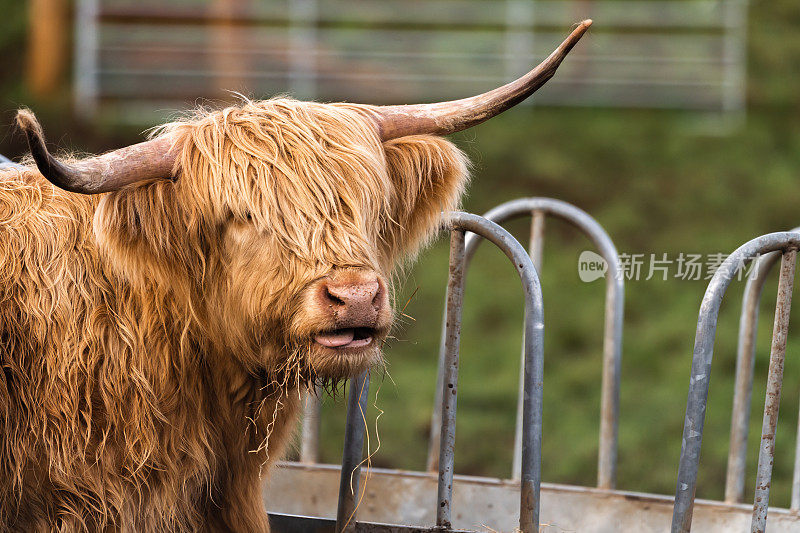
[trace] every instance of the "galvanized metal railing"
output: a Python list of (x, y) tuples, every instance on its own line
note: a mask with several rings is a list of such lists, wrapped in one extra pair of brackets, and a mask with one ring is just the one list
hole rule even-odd
[[(747, 442), (749, 424), (758, 320), (761, 295), (767, 278), (772, 269), (781, 257), (780, 252), (771, 252), (758, 258), (747, 281), (744, 293), (739, 327), (734, 398), (733, 403), (729, 453), (726, 478), (725, 503), (744, 503)], [(791, 500), (791, 510), (800, 510), (800, 425), (798, 431), (798, 446), (796, 451)], [(800, 232), (799, 227), (790, 232)]]
[[(767, 267), (767, 262), (777, 260), (777, 254), (782, 255), (764, 412), (751, 527), (752, 532), (764, 532), (766, 525), (774, 452), (774, 441), (781, 391), (789, 316), (797, 252), (800, 247), (800, 233), (781, 232), (761, 236), (746, 243), (733, 252), (720, 266), (709, 283), (700, 308), (693, 357), (672, 523), (673, 533), (690, 531), (697, 479), (717, 320), (722, 299), (735, 274), (756, 257), (775, 252), (774, 259), (761, 258), (758, 268)], [(745, 296), (745, 312), (754, 317), (753, 307), (761, 290), (753, 281)], [(752, 371), (747, 379), (745, 363), (753, 364), (743, 356), (741, 366), (737, 362), (737, 392), (740, 381), (752, 381)], [(746, 349), (752, 353), (752, 347), (740, 344), (740, 352)], [(734, 422), (739, 427), (739, 418), (743, 413), (741, 409)], [(741, 318), (750, 322), (753, 328), (756, 320)]]
[(355, 528), (355, 516), (357, 509), (357, 503), (356, 498), (359, 493), (360, 473), (364, 440), (365, 426), (365, 417), (369, 388), (369, 375), (368, 371), (351, 381), (348, 397), (348, 403), (339, 492), (337, 511), (336, 532), (351, 531)]
[[(515, 266), (523, 286), (525, 304), (524, 385), (521, 464), (520, 513), (519, 527), (522, 533), (538, 533), (541, 471), (542, 402), (543, 366), (543, 307), (541, 289), (533, 262), (523, 247), (502, 227), (480, 216), (456, 211), (450, 215), (451, 240), (449, 277), (447, 291), (444, 377), (441, 390), (442, 394), (438, 470), (438, 495), (436, 505), (436, 531), (452, 532), (452, 513), (455, 437), (461, 319), (467, 251), (465, 235), (469, 231), (488, 240), (502, 250)], [(350, 531), (356, 528), (358, 466), (361, 460), (365, 427), (363, 420), (369, 383), (365, 375), (352, 382), (350, 388), (337, 520), (337, 531)], [(369, 525), (370, 531), (397, 530), (391, 526)], [(420, 528), (404, 526), (402, 531), (429, 531), (430, 527)]]
[[(484, 218), (498, 224), (520, 217), (531, 216), (529, 253), (537, 272), (541, 272), (545, 218), (551, 216), (564, 220), (580, 230), (592, 241), (608, 265), (606, 276), (606, 292), (601, 403), (601, 415), (598, 460), (597, 488), (611, 489), (615, 487), (616, 475), (621, 349), (624, 306), (624, 279), (617, 251), (611, 239), (595, 219), (582, 210), (568, 203), (556, 199), (535, 197), (517, 199), (502, 204), (485, 213)], [(447, 317), (443, 321), (435, 405), (432, 416), (428, 455), (427, 469), (432, 472), (438, 469), (439, 436), (438, 429), (441, 423), (442, 384), (444, 373), (446, 329)], [(512, 469), (512, 479), (520, 479), (522, 459), (524, 377), (521, 372), (520, 377), (515, 442)], [(470, 234), (466, 240), (464, 269), (467, 268), (482, 239), (480, 235)], [(523, 361), (525, 342), (523, 338)]]

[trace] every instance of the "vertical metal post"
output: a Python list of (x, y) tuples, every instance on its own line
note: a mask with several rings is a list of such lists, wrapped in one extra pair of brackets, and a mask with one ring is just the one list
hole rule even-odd
[(761, 533), (765, 532), (774, 455), (774, 443), (779, 410), (788, 327), (797, 251), (793, 249), (783, 253), (781, 265), (771, 351), (760, 448), (755, 492), (753, 516), (751, 527), (752, 533)]
[[(696, 332), (688, 397), (685, 417), (672, 523), (671, 529), (672, 533), (688, 533), (691, 529), (694, 502), (707, 400), (716, 323), (722, 298), (730, 280), (721, 267), (710, 282), (702, 302)], [(731, 261), (732, 255), (725, 262)]]
[(505, 68), (505, 78), (510, 79), (516, 79), (530, 68), (530, 61), (529, 57), (533, 51), (533, 16), (534, 2), (527, 0), (506, 0), (506, 11)]
[(289, 4), (289, 15), (291, 23), (289, 30), (289, 89), (295, 97), (305, 99), (315, 99), (317, 90), (316, 83), (317, 55), (317, 21), (318, 11), (317, 0), (292, 0)]
[(438, 490), (436, 517), (436, 527), (450, 528), (451, 524), (456, 418), (459, 349), (464, 281), (464, 253), (465, 231), (460, 229), (453, 229), (451, 233), (449, 275), (447, 290), (445, 356), (444, 378), (442, 385), (442, 400)]
[(99, 52), (99, 23), (98, 19), (99, 11), (99, 0), (79, 0), (76, 5), (75, 20), (75, 44), (74, 65), (75, 73), (73, 98), (76, 112), (85, 118), (93, 118), (97, 111), (99, 76), (98, 60)]
[(545, 221), (546, 213), (541, 210), (534, 210), (532, 214), (529, 247), (529, 253), (537, 272), (541, 272), (542, 267), (544, 240)]
[(723, 39), (724, 76), (723, 85), (723, 111), (736, 114), (741, 121), (745, 106), (746, 62), (746, 38), (747, 22), (746, 18), (747, 4), (746, 0), (719, 0), (723, 12), (725, 31)]
[[(543, 359), (544, 317), (541, 287), (535, 268), (528, 252), (505, 230), (494, 222), (481, 217), (464, 213), (453, 213), (451, 220), (454, 227), (468, 230), (490, 241), (500, 248), (515, 266), (523, 286), (525, 302), (524, 344), (525, 352), (523, 372), (524, 376), (524, 407), (522, 429), (522, 463), (520, 501), (519, 528), (522, 533), (539, 533), (539, 521), (541, 468)], [(443, 409), (445, 424), (451, 424), (450, 431), (454, 432), (455, 414), (456, 383), (448, 379), (457, 377), (458, 350), (464, 273), (466, 257), (469, 252), (469, 245), (465, 248), (462, 236), (451, 236), (451, 276), (448, 288), (448, 304), (447, 369), (450, 374), (446, 378), (443, 396), (452, 396), (452, 420), (447, 419), (448, 412)], [(446, 491), (446, 496), (452, 498), (452, 474), (443, 482), (443, 473), (447, 468), (444, 456), (440, 462), (440, 494)], [(437, 525), (441, 527), (449, 527), (450, 510), (446, 509), (446, 518)], [(439, 510), (450, 507), (447, 501), (441, 498)], [(446, 452), (444, 427), (442, 437), (442, 451)], [(452, 388), (452, 395), (446, 393)], [(452, 457), (450, 467), (452, 471)]]
[(522, 429), (522, 461), (520, 507), (520, 532), (525, 533), (539, 533), (541, 466), (543, 387), (543, 366), (544, 322), (541, 289), (535, 269), (529, 275), (535, 282), (530, 286), (526, 285), (526, 290), (531, 289), (539, 292), (532, 295), (526, 295), (526, 323), (525, 327), (524, 393)]
[(305, 397), (303, 418), (302, 422), (301, 447), (300, 462), (312, 464), (319, 462), (319, 438), (320, 428), (321, 392), (320, 388), (315, 386), (313, 389), (309, 389)]
[[(519, 376), (517, 409), (515, 435), (512, 468), (512, 480), (519, 480), (521, 475), (522, 455), (522, 446), (524, 402), (525, 392), (524, 393), (525, 376), (524, 371), (526, 348), (525, 332), (523, 328), (523, 335), (521, 355), (521, 370)], [(532, 215), (528, 251), (536, 270), (541, 276), (543, 256), (545, 221), (546, 213), (541, 210), (533, 210)]]
[(597, 487), (603, 489), (614, 489), (616, 485), (618, 419), (621, 364), (621, 351), (623, 326), (624, 292), (624, 276), (617, 257), (616, 264), (609, 264), (609, 270), (606, 276), (606, 286), (601, 397), (601, 416), (599, 432), (598, 463), (598, 472)]
[(349, 390), (347, 416), (340, 481), (336, 531), (339, 533), (355, 531), (357, 496), (359, 492), (360, 465), (362, 461), (364, 438), (366, 427), (364, 419), (367, 407), (369, 388), (369, 374), (366, 370), (362, 375), (351, 381)]
[(767, 235), (749, 242), (739, 248), (722, 263), (709, 283), (700, 306), (694, 345), (687, 403), (683, 429), (682, 440), (671, 528), (672, 533), (688, 533), (691, 528), (705, 417), (717, 321), (722, 299), (739, 265), (754, 253), (764, 251), (758, 245), (765, 241), (769, 241), (773, 235)]

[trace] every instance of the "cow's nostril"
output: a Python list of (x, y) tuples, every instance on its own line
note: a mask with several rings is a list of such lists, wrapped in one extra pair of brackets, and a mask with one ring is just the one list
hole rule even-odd
[(331, 291), (330, 287), (325, 287), (325, 295), (328, 300), (330, 304), (340, 306), (346, 305), (345, 300), (335, 294)]
[(381, 303), (382, 292), (380, 286), (378, 286), (377, 291), (376, 289), (375, 294), (371, 302), (374, 307), (379, 307)]

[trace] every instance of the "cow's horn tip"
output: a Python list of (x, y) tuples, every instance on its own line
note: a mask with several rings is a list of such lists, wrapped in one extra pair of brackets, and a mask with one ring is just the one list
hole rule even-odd
[(593, 23), (592, 19), (586, 19), (577, 24), (577, 25), (573, 31), (571, 36), (579, 38), (583, 36), (588, 30)]

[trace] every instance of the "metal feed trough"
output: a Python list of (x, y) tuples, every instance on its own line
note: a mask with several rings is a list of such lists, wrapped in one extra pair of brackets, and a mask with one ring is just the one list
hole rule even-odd
[[(368, 375), (351, 383), (343, 465), (284, 463), (273, 474), (266, 491), (273, 531), (515, 531), (563, 530), (580, 531), (666, 531), (673, 515), (673, 531), (731, 531), (744, 531), (753, 520), (753, 531), (764, 531), (774, 431), (780, 387), (778, 366), (782, 366), (795, 248), (800, 246), (800, 233), (777, 233), (754, 239), (734, 252), (711, 279), (700, 313), (676, 499), (666, 496), (614, 490), (622, 303), (622, 278), (614, 246), (596, 222), (576, 207), (550, 199), (526, 199), (510, 202), (488, 212), (484, 218), (457, 212), (453, 218), (445, 332), (443, 336), (444, 372), (440, 372), (442, 411), (437, 458), (436, 472), (412, 472), (371, 468), (368, 474), (360, 471)], [(540, 483), (541, 454), (541, 383), (543, 326), (540, 288), (533, 264), (540, 264), (543, 218), (547, 214), (568, 220), (588, 234), (608, 263), (601, 434), (597, 488)], [(522, 481), (452, 475), (461, 301), (466, 267), (481, 237), (491, 240), (512, 259), (524, 283), (526, 301), (523, 384), (528, 386), (522, 405), (523, 424), (517, 426), (523, 445), (515, 448), (515, 463), (519, 462)], [(694, 499), (714, 329), (722, 297), (734, 274), (755, 254), (765, 254), (758, 259), (755, 278), (748, 280), (741, 317), (731, 445), (725, 502)], [(783, 262), (764, 427), (755, 506), (742, 504), (744, 481), (744, 454), (751, 390), (757, 304), (768, 271), (782, 254)], [(795, 467), (791, 510), (769, 508), (770, 528), (774, 531), (799, 531), (800, 458)], [(495, 223), (526, 214), (533, 214), (531, 260), (518, 243)], [(466, 230), (478, 234), (465, 237)]]

